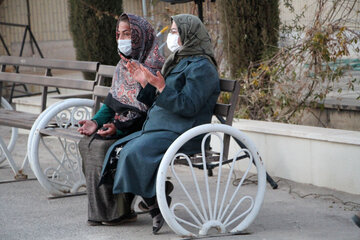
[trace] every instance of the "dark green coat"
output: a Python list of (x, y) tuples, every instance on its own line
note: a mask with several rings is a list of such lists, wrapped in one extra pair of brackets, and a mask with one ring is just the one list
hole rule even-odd
[[(118, 156), (118, 160), (115, 177), (113, 183), (113, 190), (114, 194), (129, 192), (145, 197), (151, 197), (155, 195), (156, 191), (155, 186), (157, 171), (158, 167), (163, 156), (170, 144), (182, 133), (196, 126), (211, 122), (213, 112), (220, 90), (218, 74), (216, 68), (207, 58), (200, 56), (183, 58), (166, 78), (166, 85), (163, 91), (157, 97), (151, 108), (149, 109), (147, 118), (141, 131), (132, 134), (119, 140), (111, 147), (107, 153), (104, 163), (101, 184), (109, 180), (104, 177), (108, 171), (109, 162), (109, 157), (114, 154), (113, 150), (120, 145), (124, 145)], [(187, 152), (197, 151), (200, 147), (200, 142), (188, 144), (192, 149), (188, 148)], [(144, 95), (140, 92), (138, 99), (140, 100)], [(144, 93), (149, 90), (150, 86), (144, 88)]]

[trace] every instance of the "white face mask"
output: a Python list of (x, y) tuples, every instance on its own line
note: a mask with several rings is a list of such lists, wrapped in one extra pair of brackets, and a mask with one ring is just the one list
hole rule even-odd
[(118, 48), (120, 52), (126, 56), (129, 56), (131, 54), (132, 50), (131, 39), (127, 39), (123, 40), (119, 39), (118, 41), (117, 39), (118, 44)]
[(174, 52), (180, 48), (180, 44), (179, 46), (178, 41), (179, 36), (180, 35), (176, 34), (169, 33), (167, 37), (167, 46), (171, 52)]

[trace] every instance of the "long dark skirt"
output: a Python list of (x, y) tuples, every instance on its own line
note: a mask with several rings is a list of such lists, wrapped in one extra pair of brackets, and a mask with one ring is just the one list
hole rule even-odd
[(167, 131), (159, 131), (155, 132), (150, 132), (144, 133), (128, 142), (125, 145), (120, 152), (114, 182), (113, 192), (116, 193), (134, 193), (133, 194), (148, 198), (155, 196), (156, 192), (156, 188), (155, 184), (156, 180), (157, 172), (160, 162), (164, 154), (173, 141), (179, 136), (179, 134)]
[[(139, 131), (121, 139), (114, 143), (109, 149), (106, 155), (102, 173), (102, 184), (108, 181), (106, 174), (109, 168), (109, 159), (115, 149), (119, 146), (123, 146), (118, 157), (117, 167), (113, 183), (113, 193), (130, 193), (144, 197), (150, 198), (156, 195), (156, 183), (157, 171), (163, 156), (168, 148), (175, 140), (180, 135), (177, 133), (166, 131), (143, 132)], [(202, 137), (196, 137), (183, 146), (180, 151), (186, 154), (192, 154), (200, 152), (201, 141)]]
[(94, 139), (89, 146), (90, 137), (84, 136), (79, 143), (79, 149), (83, 162), (83, 170), (85, 175), (86, 181), (88, 201), (88, 220), (97, 221), (110, 221), (130, 212), (131, 207), (126, 200), (124, 194), (113, 194), (113, 186), (104, 184), (98, 187), (101, 172), (105, 155), (108, 149), (116, 140), (104, 140)]

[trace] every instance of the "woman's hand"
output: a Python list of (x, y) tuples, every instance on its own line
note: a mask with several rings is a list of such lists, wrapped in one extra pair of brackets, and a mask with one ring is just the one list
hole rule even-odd
[(161, 93), (165, 87), (165, 81), (163, 77), (159, 71), (156, 72), (156, 76), (151, 73), (148, 69), (141, 65), (140, 64), (140, 68), (144, 75), (148, 83), (149, 83), (158, 89), (159, 92)]
[(142, 65), (137, 63), (134, 61), (128, 61), (126, 65), (127, 68), (132, 76), (136, 81), (140, 83), (140, 84), (143, 88), (146, 86), (147, 82), (144, 72), (141, 70), (140, 66), (142, 66)]
[(104, 124), (103, 127), (98, 130), (97, 133), (98, 134), (103, 137), (110, 136), (116, 134), (116, 128), (114, 124), (112, 123), (106, 123), (108, 124)]
[(81, 127), (77, 129), (78, 132), (84, 135), (88, 135), (88, 136), (92, 134), (96, 131), (97, 127), (97, 125), (94, 121), (88, 120), (82, 120), (78, 122), (82, 125)]

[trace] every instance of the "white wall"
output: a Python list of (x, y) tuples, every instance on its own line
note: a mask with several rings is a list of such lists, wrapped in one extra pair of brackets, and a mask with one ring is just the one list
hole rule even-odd
[(310, 184), (355, 194), (360, 194), (360, 132), (304, 126), (297, 125), (245, 120), (235, 120), (233, 126), (247, 134), (253, 140), (259, 151), (265, 164), (267, 170), (270, 175), (292, 180), (297, 182)]

